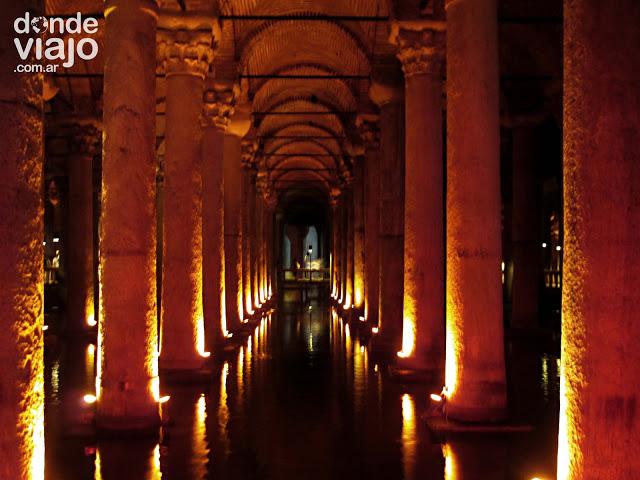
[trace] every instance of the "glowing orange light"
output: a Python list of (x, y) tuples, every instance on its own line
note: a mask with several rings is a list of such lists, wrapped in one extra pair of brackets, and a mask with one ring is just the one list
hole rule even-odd
[(97, 398), (95, 395), (91, 394), (87, 394), (83, 396), (83, 398), (84, 402), (88, 404), (92, 404), (96, 403), (97, 399)]
[(158, 403), (163, 404), (169, 401), (170, 400), (170, 396), (166, 395), (164, 396), (163, 396), (158, 399)]
[(97, 322), (93, 313), (90, 313), (87, 317), (87, 318), (86, 322), (88, 326), (93, 327), (97, 325)]

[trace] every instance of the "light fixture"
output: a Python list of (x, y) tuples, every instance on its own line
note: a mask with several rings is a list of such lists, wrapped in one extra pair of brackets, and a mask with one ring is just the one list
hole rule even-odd
[(365, 321), (365, 317), (363, 316), (359, 316), (359, 320), (363, 322)]
[(556, 251), (561, 251), (562, 249), (563, 248), (559, 245), (557, 246), (556, 247)]
[(43, 331), (44, 331), (48, 330), (49, 326), (47, 325), (43, 325)]
[(431, 393), (433, 394), (430, 394), (430, 399), (433, 401), (438, 402), (442, 402), (443, 398), (441, 395), (435, 394)]
[(211, 354), (210, 352), (206, 351), (204, 352), (199, 352), (200, 356), (204, 358), (209, 358)]
[(542, 243), (542, 248), (547, 248), (547, 243), (545, 242)]
[(379, 328), (377, 327), (372, 327), (371, 331), (373, 331), (371, 332), (375, 334), (379, 333)]
[(53, 243), (59, 243), (60, 240), (59, 237), (54, 237), (53, 239)]
[(93, 404), (97, 401), (97, 397), (95, 395), (91, 394), (87, 394), (83, 396), (83, 398), (84, 402), (88, 404)]
[(169, 401), (170, 400), (170, 396), (166, 395), (159, 398), (158, 403), (163, 404)]

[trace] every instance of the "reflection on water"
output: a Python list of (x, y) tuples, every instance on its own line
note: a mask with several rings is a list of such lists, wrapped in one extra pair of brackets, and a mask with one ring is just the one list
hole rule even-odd
[(93, 390), (96, 348), (90, 341), (75, 341), (48, 348), (46, 364), (47, 394), (46, 417), (46, 479), (51, 480), (81, 479), (110, 480), (272, 479), (276, 480), (375, 479), (433, 480), (478, 479), (498, 480), (507, 479), (552, 478), (555, 456), (557, 385), (557, 359), (549, 353), (512, 348), (509, 354), (513, 363), (510, 373), (514, 380), (510, 392), (516, 416), (540, 425), (533, 433), (506, 439), (481, 437), (464, 440), (432, 438), (422, 417), (429, 407), (428, 396), (433, 387), (393, 383), (388, 377), (386, 363), (371, 352), (368, 341), (311, 293), (306, 302), (282, 302), (274, 312), (266, 314), (245, 339), (238, 339), (238, 349), (215, 363), (210, 381), (199, 384), (162, 385), (171, 400), (163, 406), (164, 425), (158, 439), (95, 439), (88, 423), (92, 408), (82, 403), (82, 395)]

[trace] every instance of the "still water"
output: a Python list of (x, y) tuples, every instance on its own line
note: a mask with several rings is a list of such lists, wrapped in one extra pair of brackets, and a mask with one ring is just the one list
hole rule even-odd
[(444, 439), (431, 436), (423, 417), (429, 406), (428, 395), (437, 388), (412, 384), (404, 385), (388, 378), (387, 364), (371, 355), (368, 344), (353, 334), (324, 301), (318, 298), (305, 301), (281, 301), (277, 308), (265, 316), (238, 351), (216, 365), (209, 383), (197, 385), (162, 385), (162, 392), (172, 397), (162, 408), (165, 423), (159, 440), (139, 438), (96, 440), (91, 429), (91, 408), (81, 399), (93, 386), (95, 348), (90, 340), (58, 342), (46, 347), (46, 480), (128, 480), (255, 479), (292, 480), (339, 479), (430, 480), (479, 479), (486, 480), (554, 479), (558, 399), (558, 358), (532, 342), (508, 342), (511, 417), (534, 427), (531, 432), (507, 435), (479, 435)]

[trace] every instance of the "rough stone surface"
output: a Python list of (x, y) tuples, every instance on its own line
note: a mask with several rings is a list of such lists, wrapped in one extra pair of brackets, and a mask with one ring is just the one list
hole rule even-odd
[(102, 212), (100, 228), (100, 296), (101, 302), (97, 354), (98, 384), (97, 425), (106, 429), (145, 429), (159, 424), (157, 397), (158, 382), (157, 359), (156, 259), (155, 144), (155, 49), (157, 16), (154, 2), (142, 0), (113, 0), (106, 3), (105, 39), (104, 110), (102, 200)]
[(41, 11), (41, 2), (30, 1), (26, 4), (4, 4), (3, 17), (0, 23), (0, 36), (4, 45), (0, 55), (0, 103), (2, 107), (0, 122), (3, 133), (0, 137), (0, 169), (2, 173), (0, 192), (0, 269), (2, 273), (0, 299), (0, 416), (0, 478), (23, 480), (44, 479), (44, 451), (43, 294), (44, 279), (43, 268), (43, 159), (42, 74), (14, 74), (13, 69), (19, 60), (13, 47), (13, 19), (24, 13), (24, 8), (31, 8), (36, 12)]
[(562, 332), (559, 453), (557, 479), (562, 480), (626, 480), (640, 477), (640, 458), (632, 452), (640, 441), (638, 414), (640, 367), (637, 339), (640, 335), (640, 322), (638, 317), (640, 265), (640, 108), (640, 57), (636, 48), (640, 43), (640, 4), (632, 0), (604, 3), (593, 0), (567, 0), (565, 4), (564, 181), (564, 213), (565, 225), (562, 306)]
[(506, 396), (503, 321), (502, 317), (500, 191), (498, 91), (497, 11), (496, 0), (453, 0), (447, 4), (447, 201), (446, 209), (447, 253), (446, 289), (447, 319), (447, 355), (446, 382), (449, 393), (448, 410), (450, 418), (471, 421), (490, 421), (503, 419), (506, 414)]

